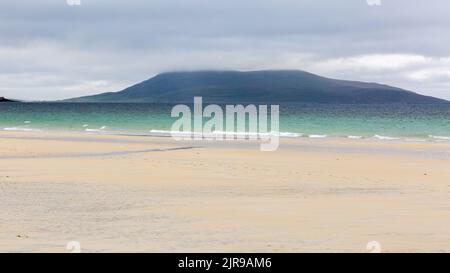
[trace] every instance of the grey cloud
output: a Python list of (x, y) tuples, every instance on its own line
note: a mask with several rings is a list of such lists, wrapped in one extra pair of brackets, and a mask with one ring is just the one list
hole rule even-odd
[[(134, 82), (143, 80), (161, 71), (188, 69), (239, 69), (244, 70), (274, 68), (305, 69), (328, 76), (360, 80), (378, 81), (433, 95), (450, 98), (450, 92), (445, 91), (450, 84), (450, 77), (445, 73), (448, 63), (437, 61), (450, 56), (450, 35), (447, 35), (450, 24), (450, 3), (446, 0), (425, 1), (419, 0), (384, 0), (382, 7), (369, 7), (364, 0), (134, 0), (83, 0), (80, 7), (70, 7), (62, 0), (7, 0), (0, 2), (0, 74), (0, 95), (34, 99), (54, 99), (116, 90)], [(381, 59), (389, 63), (393, 54), (431, 58), (435, 61), (409, 65), (395, 69), (378, 69), (376, 65), (355, 69), (348, 65), (353, 60), (364, 60), (366, 55), (387, 55)], [(425, 70), (431, 73), (432, 69), (441, 71), (437, 80), (414, 77), (414, 73)], [(347, 62), (340, 67), (331, 65), (340, 59)], [(29, 86), (36, 82), (36, 90)], [(99, 81), (107, 84), (96, 85)]]

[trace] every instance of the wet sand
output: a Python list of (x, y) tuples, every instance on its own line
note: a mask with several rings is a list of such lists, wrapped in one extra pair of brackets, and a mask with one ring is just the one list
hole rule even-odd
[(261, 152), (257, 143), (239, 142), (175, 142), (169, 138), (153, 137), (113, 136), (77, 133), (39, 132), (0, 132), (0, 252), (65, 252), (68, 241), (79, 241), (83, 252), (333, 252), (367, 252), (366, 246), (369, 241), (378, 241), (383, 252), (450, 252), (450, 144), (391, 141), (333, 139), (285, 139), (277, 152)]

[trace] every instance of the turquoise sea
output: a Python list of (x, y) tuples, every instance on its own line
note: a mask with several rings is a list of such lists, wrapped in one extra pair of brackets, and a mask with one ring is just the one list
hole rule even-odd
[[(339, 105), (317, 104), (289, 104), (280, 106), (280, 132), (287, 137), (337, 137), (390, 139), (403, 138), (425, 140), (450, 141), (450, 105)], [(171, 118), (170, 113), (173, 105), (168, 104), (86, 103), (5, 103), (0, 105), (0, 130), (14, 131), (61, 130), (91, 132), (138, 134), (150, 135), (156, 132), (168, 132), (176, 118)]]

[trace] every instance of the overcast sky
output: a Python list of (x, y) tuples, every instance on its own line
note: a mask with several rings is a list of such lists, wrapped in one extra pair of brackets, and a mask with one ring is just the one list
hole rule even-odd
[(429, 95), (450, 99), (450, 0), (382, 0), (382, 6), (369, 6), (366, 0), (81, 0), (81, 6), (69, 6), (65, 0), (0, 0), (0, 96), (31, 100), (45, 100), (66, 98), (110, 91), (118, 91), (130, 85), (147, 79), (161, 72), (175, 70), (221, 69), (246, 70), (277, 69), (299, 69), (334, 78), (385, 83)]

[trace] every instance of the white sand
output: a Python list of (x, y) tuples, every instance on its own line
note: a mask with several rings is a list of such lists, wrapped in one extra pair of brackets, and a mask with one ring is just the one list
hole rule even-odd
[[(238, 143), (179, 143), (167, 138), (154, 138), (76, 134), (15, 132), (0, 132), (0, 252), (64, 252), (68, 241), (80, 241), (83, 252), (110, 252), (120, 251), (141, 252), (205, 252), (367, 252), (366, 246), (369, 241), (379, 241), (384, 252), (450, 252), (450, 143), (404, 143), (396, 141), (301, 139), (284, 140), (278, 152), (260, 152), (256, 144)], [(187, 148), (192, 146), (196, 148), (177, 150), (171, 148)]]

